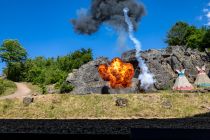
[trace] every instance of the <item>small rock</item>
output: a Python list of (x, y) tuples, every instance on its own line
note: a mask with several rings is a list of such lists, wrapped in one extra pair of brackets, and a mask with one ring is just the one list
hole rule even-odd
[(172, 103), (168, 100), (162, 102), (162, 107), (166, 109), (171, 109), (172, 107)]
[(24, 97), (23, 102), (23, 104), (27, 106), (31, 104), (32, 102), (33, 104), (34, 98), (32, 97)]
[(33, 93), (32, 96), (38, 96), (38, 93)]
[(116, 106), (123, 107), (129, 106), (128, 105), (128, 99), (120, 98), (119, 97), (116, 101)]

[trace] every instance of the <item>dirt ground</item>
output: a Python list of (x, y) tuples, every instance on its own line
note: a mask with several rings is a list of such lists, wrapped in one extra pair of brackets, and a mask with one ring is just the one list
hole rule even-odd
[(27, 87), (28, 86), (23, 83), (15, 83), (17, 87), (17, 91), (13, 94), (6, 96), (0, 97), (0, 100), (7, 99), (22, 98), (31, 94), (31, 90)]

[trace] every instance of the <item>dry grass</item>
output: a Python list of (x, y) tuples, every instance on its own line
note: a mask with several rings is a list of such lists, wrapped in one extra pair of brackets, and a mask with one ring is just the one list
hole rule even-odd
[[(199, 114), (208, 112), (209, 110), (201, 107), (202, 105), (210, 107), (210, 94), (197, 94), (193, 93), (187, 94), (173, 93), (173, 94), (163, 91), (162, 93), (154, 94), (132, 94), (110, 95), (66, 95), (68, 94), (62, 95), (57, 94), (51, 95), (42, 95), (35, 97), (34, 103), (28, 106), (24, 106), (20, 100), (8, 100), (0, 101), (0, 118), (42, 119), (44, 118), (57, 119), (83, 119), (92, 118), (103, 119), (108, 118), (112, 119), (133, 118), (177, 118), (190, 117)], [(129, 100), (129, 106), (122, 108), (115, 106), (115, 99), (118, 97), (125, 98)], [(172, 107), (167, 109), (162, 105), (164, 101), (171, 102)]]

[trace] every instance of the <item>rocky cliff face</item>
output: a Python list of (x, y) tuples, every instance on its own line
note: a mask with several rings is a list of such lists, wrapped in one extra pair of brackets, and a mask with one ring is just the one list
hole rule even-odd
[[(141, 56), (142, 56), (150, 70), (154, 75), (156, 82), (151, 90), (159, 89), (158, 90), (171, 88), (173, 86), (174, 82), (177, 76), (174, 70), (182, 66), (186, 69), (186, 76), (188, 77), (189, 81), (193, 83), (196, 77), (197, 73), (195, 66), (202, 66), (205, 64), (208, 72), (210, 69), (210, 57), (205, 52), (201, 52), (180, 46), (173, 46), (166, 49), (158, 50), (150, 50), (142, 52)], [(70, 73), (66, 81), (73, 85), (75, 87), (72, 93), (75, 94), (80, 94), (99, 93), (103, 94), (112, 93), (110, 94), (119, 93), (138, 93), (143, 90), (141, 90), (139, 85), (138, 77), (140, 70), (138, 67), (138, 63), (135, 57), (135, 50), (130, 50), (132, 51), (125, 52), (122, 56), (123, 61), (128, 62), (133, 64), (135, 68), (135, 75), (133, 79), (133, 83), (130, 88), (122, 89), (113, 89), (109, 87), (109, 83), (105, 81), (99, 76), (97, 68), (101, 64), (105, 64), (110, 63), (108, 59), (103, 57), (99, 58), (84, 65), (80, 68)]]
[[(154, 74), (156, 82), (154, 85), (156, 89), (164, 89), (171, 88), (173, 85), (177, 76), (175, 70), (180, 68), (181, 66), (185, 68), (186, 70), (186, 75), (191, 83), (193, 83), (196, 77), (197, 73), (195, 66), (202, 66), (205, 64), (207, 69), (207, 73), (210, 69), (210, 57), (204, 52), (200, 52), (197, 50), (193, 50), (189, 48), (186, 48), (182, 46), (173, 46), (165, 49), (159, 50), (150, 50), (142, 52), (141, 56), (142, 56), (146, 63), (149, 68), (150, 71)], [(136, 65), (135, 50), (130, 50), (132, 51), (125, 52), (122, 56), (123, 61), (130, 62), (134, 64), (135, 67)]]
[(138, 88), (138, 79), (134, 78), (133, 79), (132, 85), (130, 88), (120, 89), (113, 89), (109, 87), (109, 83), (103, 80), (100, 76), (98, 72), (98, 66), (102, 64), (108, 64), (109, 62), (109, 60), (107, 58), (101, 57), (84, 65), (77, 70), (75, 70), (71, 73), (69, 75), (66, 81), (71, 84), (75, 87), (73, 91), (70, 93), (75, 94), (89, 94), (93, 93), (104, 94), (126, 93), (136, 93), (139, 91)]

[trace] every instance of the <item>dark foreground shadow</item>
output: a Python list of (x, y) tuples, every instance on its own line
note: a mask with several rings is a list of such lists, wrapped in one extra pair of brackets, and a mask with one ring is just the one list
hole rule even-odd
[[(109, 137), (117, 137), (122, 140), (123, 139), (136, 139), (145, 138), (142, 140), (154, 140), (151, 138), (157, 138), (161, 136), (161, 140), (164, 140), (164, 136), (168, 138), (171, 137), (170, 140), (172, 140), (175, 138), (178, 140), (181, 135), (186, 140), (193, 140), (199, 138), (199, 140), (210, 140), (210, 113), (200, 114), (193, 117), (176, 119), (141, 119), (119, 120), (86, 120), (88, 119), (80, 120), (34, 120), (29, 120), (23, 119), (19, 120), (11, 119), (0, 119), (0, 134), (23, 134), (21, 133), (29, 134), (34, 134), (41, 137), (44, 135), (59, 136), (68, 136), (72, 137), (76, 139), (80, 137), (84, 137), (88, 138), (93, 139), (93, 136), (96, 139), (104, 138), (109, 139)], [(186, 134), (186, 136), (183, 135)]]

